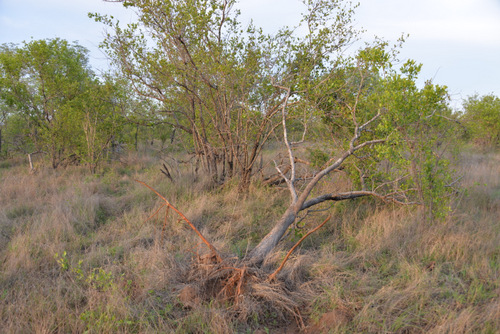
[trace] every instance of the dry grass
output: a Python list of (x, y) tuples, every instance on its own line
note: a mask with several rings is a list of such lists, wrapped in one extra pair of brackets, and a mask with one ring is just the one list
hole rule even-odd
[[(360, 333), (496, 333), (500, 330), (500, 154), (483, 155), (468, 153), (463, 156), (459, 168), (467, 192), (456, 197), (453, 214), (446, 222), (430, 224), (414, 209), (387, 206), (368, 200), (336, 204), (331, 222), (304, 241), (279, 274), (276, 282), (266, 282), (261, 272), (230, 270), (226, 268), (241, 267), (240, 260), (266, 232), (288, 203), (288, 195), (278, 189), (252, 185), (250, 196), (240, 196), (235, 185), (216, 189), (200, 175), (196, 179), (189, 168), (172, 183), (159, 172), (160, 162), (149, 154), (130, 154), (106, 168), (102, 175), (91, 176), (78, 167), (55, 171), (40, 169), (33, 175), (23, 163), (14, 162), (0, 170), (0, 330), (7, 333), (118, 333), (250, 333), (256, 331), (291, 332), (304, 325), (304, 332)], [(171, 218), (162, 239), (163, 216), (145, 221), (162, 202), (148, 189), (137, 183), (134, 178), (150, 184), (182, 211), (230, 261), (209, 269), (200, 256), (207, 249), (185, 224)], [(284, 243), (265, 263), (264, 272), (271, 273), (299, 237), (292, 230)], [(303, 220), (303, 232), (320, 223), (326, 213), (318, 213)], [(213, 289), (219, 282), (226, 282), (225, 288)], [(243, 276), (246, 286), (238, 285)], [(327, 181), (322, 187), (333, 187)]]

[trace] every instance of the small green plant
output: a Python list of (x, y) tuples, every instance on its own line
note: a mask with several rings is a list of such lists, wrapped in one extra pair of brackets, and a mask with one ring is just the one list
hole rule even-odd
[(65, 272), (69, 270), (70, 264), (69, 266), (69, 261), (67, 257), (67, 253), (68, 252), (64, 251), (63, 252), (60, 256), (59, 253), (56, 253), (54, 257), (60, 268), (62, 272)]
[(83, 260), (80, 260), (77, 265), (78, 266), (74, 267), (71, 268), (71, 272), (76, 275), (76, 278), (80, 281), (84, 281), (85, 277), (84, 273), (82, 269), (82, 266)]
[(79, 260), (76, 266), (71, 266), (68, 257), (67, 252), (64, 250), (62, 254), (56, 253), (54, 257), (60, 268), (62, 272), (69, 272), (74, 275), (76, 282), (87, 285), (94, 288), (99, 291), (103, 292), (114, 289), (116, 287), (115, 280), (113, 273), (107, 271), (100, 267), (92, 269), (87, 275), (82, 268), (83, 260)]
[(95, 308), (97, 309), (86, 310), (80, 314), (80, 318), (85, 324), (86, 329), (84, 333), (91, 333), (114, 332), (118, 332), (123, 331), (123, 327), (129, 327), (134, 326), (135, 322), (131, 319), (129, 317), (125, 317), (125, 319), (121, 319), (111, 310), (107, 306), (106, 308), (100, 307)]
[(107, 272), (103, 269), (99, 267), (92, 270), (90, 274), (87, 276), (86, 281), (89, 285), (100, 291), (107, 291), (115, 287), (114, 277), (111, 272)]
[(33, 214), (35, 210), (31, 207), (23, 204), (14, 208), (7, 212), (7, 218), (12, 219), (29, 216), (33, 215)]
[(6, 169), (12, 167), (12, 162), (8, 160), (4, 160), (6, 161), (0, 161), (0, 169)]

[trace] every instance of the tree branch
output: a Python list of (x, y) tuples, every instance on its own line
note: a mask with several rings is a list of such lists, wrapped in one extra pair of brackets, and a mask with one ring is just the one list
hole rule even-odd
[(340, 201), (344, 200), (353, 199), (366, 196), (372, 196), (381, 197), (381, 195), (375, 193), (370, 191), (354, 191), (350, 192), (333, 194), (325, 194), (314, 198), (304, 202), (300, 209), (300, 211), (304, 210), (321, 203), (327, 201)]
[(326, 201), (339, 201), (353, 199), (362, 197), (367, 196), (372, 196), (377, 198), (385, 202), (391, 202), (403, 205), (415, 205), (420, 203), (415, 202), (411, 202), (403, 201), (397, 199), (392, 195), (400, 194), (400, 192), (394, 192), (389, 194), (383, 195), (373, 191), (366, 191), (354, 191), (341, 193), (331, 194), (325, 194), (314, 198), (304, 202), (299, 211), (301, 211)]
[(282, 176), (285, 180), (288, 186), (292, 199), (292, 203), (296, 203), (298, 198), (297, 192), (294, 184), (296, 180), (296, 174), (295, 161), (292, 149), (290, 143), (288, 139), (286, 121), (286, 114), (285, 110), (288, 104), (288, 101), (291, 95), (291, 90), (290, 88), (277, 85), (274, 86), (278, 88), (286, 91), (286, 96), (281, 108), (282, 116), (283, 136), (285, 144), (287, 149), (288, 155), (290, 162), (291, 170), (290, 179), (286, 178), (277, 167), (278, 171)]

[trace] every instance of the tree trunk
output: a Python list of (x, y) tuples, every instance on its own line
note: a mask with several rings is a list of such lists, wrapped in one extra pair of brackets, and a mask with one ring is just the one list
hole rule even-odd
[(53, 169), (57, 169), (58, 165), (59, 165), (58, 152), (56, 148), (53, 148), (52, 151), (52, 158), (51, 156), (52, 163), (52, 167)]
[(135, 150), (137, 153), (138, 149), (138, 139), (139, 125), (137, 124), (136, 123), (135, 139), (134, 148), (135, 146)]
[(238, 189), (239, 193), (247, 193), (248, 189), (249, 189), (252, 172), (252, 169), (250, 168), (246, 168), (248, 169), (242, 169), (242, 170), (239, 183), (238, 185)]
[(274, 248), (279, 242), (289, 227), (295, 221), (298, 212), (296, 203), (295, 205), (292, 205), (287, 209), (278, 222), (273, 228), (260, 242), (249, 254), (249, 262), (257, 265), (261, 264), (265, 258)]

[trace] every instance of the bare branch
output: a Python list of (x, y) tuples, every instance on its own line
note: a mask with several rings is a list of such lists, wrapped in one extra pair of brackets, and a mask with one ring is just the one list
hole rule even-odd
[[(292, 203), (297, 203), (298, 196), (294, 184), (296, 180), (296, 172), (295, 161), (291, 145), (288, 139), (287, 131), (286, 118), (286, 108), (288, 104), (288, 101), (291, 95), (291, 88), (276, 85), (274, 86), (278, 88), (286, 91), (286, 96), (281, 108), (282, 116), (283, 136), (285, 144), (286, 145), (290, 162), (291, 170), (290, 179), (285, 178), (286, 181), (291, 194), (292, 199)], [(277, 170), (281, 173), (279, 169)], [(282, 174), (283, 178), (285, 176)]]
[(277, 164), (275, 160), (273, 160), (273, 162), (275, 166), (275, 168), (279, 174), (285, 181), (289, 187), (290, 188), (290, 192), (293, 193), (292, 191), (293, 189), (290, 182), (290, 178), (289, 180), (284, 173), (288, 172), (288, 169), (289, 171), (290, 167), (287, 168), (285, 172), (282, 172), (278, 165)]
[(396, 192), (384, 195), (382, 195), (373, 191), (353, 191), (349, 192), (332, 194), (325, 194), (314, 198), (307, 201), (302, 205), (300, 209), (301, 211), (326, 201), (339, 201), (353, 199), (368, 196), (372, 196), (377, 198), (385, 202), (391, 202), (400, 204), (405, 205), (414, 205), (420, 203), (412, 202), (404, 202), (395, 198), (393, 195), (400, 194), (402, 192)]
[(352, 148), (353, 150), (353, 152), (358, 150), (366, 146), (374, 145), (376, 144), (383, 143), (387, 141), (387, 139), (378, 139), (374, 140), (371, 140), (363, 143), (359, 145)]
[(373, 195), (373, 193), (369, 191), (354, 191), (352, 192), (332, 194), (325, 194), (314, 198), (304, 202), (300, 209), (301, 211), (326, 201), (340, 201), (344, 200), (353, 199), (366, 196)]

